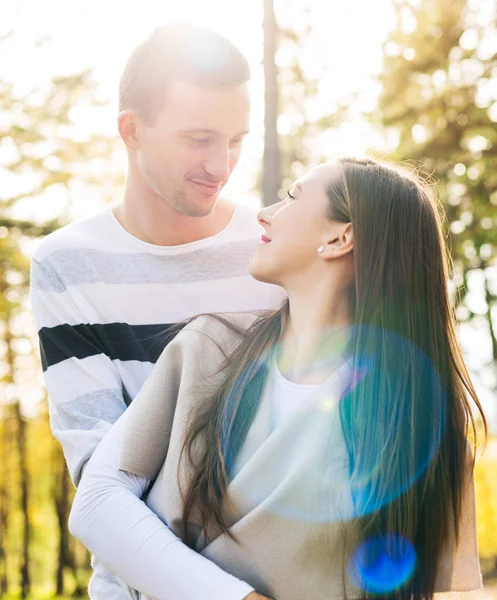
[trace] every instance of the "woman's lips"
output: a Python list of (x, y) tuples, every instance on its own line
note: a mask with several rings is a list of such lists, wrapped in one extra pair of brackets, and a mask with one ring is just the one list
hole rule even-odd
[(271, 240), (270, 239), (263, 235), (261, 238), (261, 244), (266, 244), (271, 242)]

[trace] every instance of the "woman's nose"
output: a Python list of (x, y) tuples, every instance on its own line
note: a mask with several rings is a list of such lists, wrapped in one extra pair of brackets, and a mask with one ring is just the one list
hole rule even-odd
[(260, 225), (264, 227), (269, 226), (271, 217), (270, 214), (270, 207), (265, 207), (258, 212), (257, 219)]

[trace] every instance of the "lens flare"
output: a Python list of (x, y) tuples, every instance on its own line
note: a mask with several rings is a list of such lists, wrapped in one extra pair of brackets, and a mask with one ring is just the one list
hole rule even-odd
[(410, 541), (399, 535), (390, 534), (383, 537), (377, 537), (364, 541), (357, 547), (348, 564), (348, 574), (356, 586), (372, 594), (383, 594), (390, 593), (398, 589), (408, 582), (414, 573), (416, 565), (416, 552)]
[[(348, 335), (366, 340), (360, 354), (351, 357), (304, 399), (283, 422), (273, 423), (272, 403), (275, 391), (270, 364), (265, 389), (250, 403), (244, 404), (247, 417), (252, 423), (241, 451), (232, 462), (229, 451), (226, 455), (231, 475), (230, 492), (238, 498), (242, 506), (253, 509), (258, 506), (292, 520), (313, 523), (337, 523), (365, 516), (393, 501), (408, 490), (428, 468), (439, 447), (445, 425), (446, 397), (443, 383), (429, 358), (409, 341), (394, 333), (363, 326), (350, 328)], [(329, 345), (317, 360), (318, 365), (326, 364), (326, 358), (337, 365), (337, 356), (343, 356), (344, 344), (338, 344), (339, 348), (335, 355)], [(386, 400), (378, 397), (379, 381), (389, 386)], [(359, 445), (364, 432), (370, 436), (366, 445)], [(249, 379), (242, 376), (239, 389), (243, 389)], [(424, 422), (413, 418), (420, 414), (427, 415)], [(411, 395), (412, 379), (417, 387), (415, 394)], [(383, 349), (381, 359), (376, 355), (379, 347)], [(257, 454), (258, 460), (251, 460)]]

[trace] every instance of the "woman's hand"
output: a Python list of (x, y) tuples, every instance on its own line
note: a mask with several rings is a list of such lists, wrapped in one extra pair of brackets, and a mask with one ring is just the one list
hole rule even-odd
[(270, 598), (265, 596), (254, 591), (255, 592), (251, 592), (248, 596), (246, 596), (244, 600), (273, 600)]

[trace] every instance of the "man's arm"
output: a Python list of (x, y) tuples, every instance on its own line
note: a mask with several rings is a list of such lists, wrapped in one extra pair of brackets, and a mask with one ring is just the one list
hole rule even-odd
[(39, 261), (34, 257), (31, 268), (31, 305), (37, 323), (44, 376), (49, 395), (50, 424), (54, 437), (61, 443), (72, 480), (76, 486), (79, 482), (84, 466), (107, 431), (126, 409), (120, 376), (110, 358), (106, 356), (100, 342), (92, 333), (83, 311), (47, 260)]
[(157, 600), (204, 600), (208, 599), (241, 600), (254, 591), (251, 586), (224, 571), (208, 559), (186, 546), (140, 499), (149, 483), (148, 479), (118, 470), (123, 433), (131, 413), (127, 411), (116, 423), (98, 446), (87, 466), (77, 491), (69, 522), (71, 533), (76, 537), (117, 576), (134, 588)]

